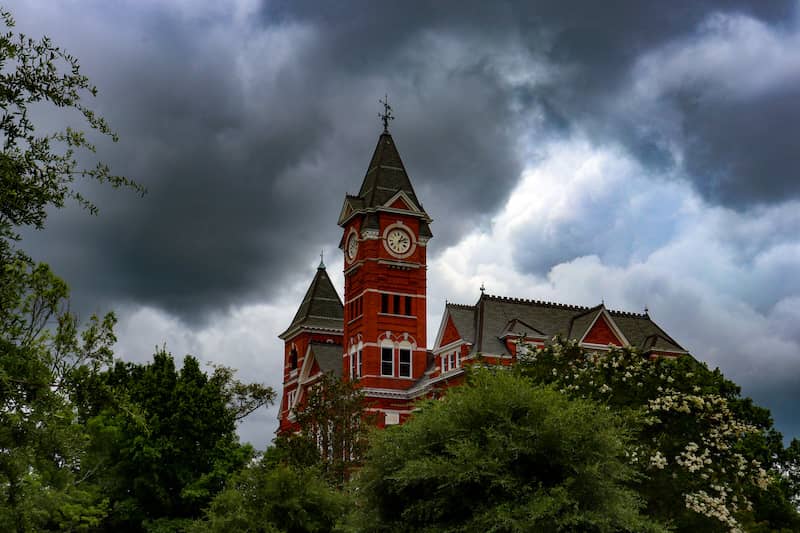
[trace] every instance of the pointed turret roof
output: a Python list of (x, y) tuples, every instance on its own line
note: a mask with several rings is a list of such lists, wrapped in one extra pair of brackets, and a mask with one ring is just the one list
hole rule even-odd
[(385, 207), (398, 196), (402, 196), (409, 209), (422, 219), (424, 226), (421, 234), (429, 233), (428, 224), (431, 220), (419, 201), (392, 137), (388, 132), (384, 131), (380, 136), (358, 194), (346, 196), (345, 203), (339, 223), (343, 225), (350, 216), (357, 212), (374, 213), (377, 209)]
[(378, 207), (383, 205), (401, 190), (419, 207), (419, 203), (408, 175), (392, 137), (388, 132), (384, 132), (380, 136), (367, 170), (365, 177), (358, 195), (364, 202), (364, 207)]
[(309, 329), (341, 332), (343, 328), (343, 304), (327, 273), (325, 265), (321, 262), (296, 314), (293, 319), (291, 324), (279, 337), (284, 340), (300, 329)]

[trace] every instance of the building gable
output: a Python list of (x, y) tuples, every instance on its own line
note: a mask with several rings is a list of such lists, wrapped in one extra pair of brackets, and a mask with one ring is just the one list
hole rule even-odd
[(604, 346), (611, 345), (622, 347), (629, 344), (606, 310), (602, 309), (598, 313), (593, 322), (583, 337), (580, 341), (581, 344), (600, 345)]
[(448, 314), (447, 318), (441, 338), (440, 343), (441, 346), (445, 346), (452, 343), (462, 339), (462, 335), (460, 334), (453, 321), (451, 316)]
[(420, 210), (406, 192), (400, 190), (385, 203), (383, 207), (394, 210), (408, 211), (414, 213), (421, 214)]

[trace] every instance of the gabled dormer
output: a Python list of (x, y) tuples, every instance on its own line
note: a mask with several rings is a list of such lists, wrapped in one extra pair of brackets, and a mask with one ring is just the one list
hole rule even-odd
[(603, 303), (583, 317), (586, 328), (582, 331), (578, 328), (573, 327), (574, 336), (578, 341), (580, 345), (591, 348), (599, 348), (606, 347), (610, 345), (619, 347), (630, 346), (630, 343)]
[(503, 331), (499, 336), (500, 340), (505, 344), (507, 349), (512, 356), (518, 356), (522, 347), (542, 346), (548, 338), (546, 334), (535, 327), (518, 318), (514, 318), (509, 321)]

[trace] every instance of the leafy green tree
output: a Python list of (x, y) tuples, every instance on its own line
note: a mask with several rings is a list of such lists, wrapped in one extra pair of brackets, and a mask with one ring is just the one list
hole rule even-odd
[(0, 422), (0, 531), (57, 530), (78, 529), (95, 525), (106, 513), (106, 502), (86, 480), (83, 474), (87, 436), (85, 429), (78, 424), (71, 399), (80, 376), (95, 374), (112, 358), (114, 316), (110, 314), (101, 320), (93, 316), (85, 330), (80, 331), (75, 316), (65, 311), (68, 289), (63, 281), (54, 276), (46, 265), (32, 265), (26, 258), (5, 261), (0, 284)]
[(618, 349), (598, 353), (581, 349), (576, 343), (557, 340), (545, 348), (527, 351), (520, 359), (515, 371), (539, 383), (551, 385), (568, 397), (595, 399), (615, 411), (640, 420), (628, 461), (645, 477), (637, 487), (647, 502), (647, 512), (656, 519), (670, 523), (677, 531), (725, 531), (765, 527), (769, 530), (796, 530), (800, 523), (780, 483), (776, 461), (782, 454), (781, 436), (774, 428), (768, 411), (741, 397), (739, 387), (725, 378), (718, 369), (713, 371), (690, 357), (648, 360), (634, 350)]
[(366, 409), (365, 399), (362, 391), (358, 388), (357, 382), (339, 379), (332, 375), (326, 373), (310, 388), (301, 406), (294, 413), (301, 433), (291, 438), (292, 447), (300, 451), (316, 448), (321, 467), (327, 478), (336, 485), (342, 486), (354, 468), (360, 465), (368, 444), (367, 436), (374, 424)]
[(96, 471), (95, 481), (110, 500), (110, 513), (105, 522), (106, 527), (134, 531), (144, 528), (151, 531), (172, 530), (201, 515), (201, 511), (222, 488), (230, 475), (243, 467), (253, 456), (252, 446), (240, 444), (235, 431), (237, 420), (261, 406), (273, 402), (274, 390), (258, 384), (244, 384), (234, 379), (232, 370), (217, 366), (209, 376), (201, 370), (195, 357), (187, 356), (178, 371), (172, 356), (162, 349), (155, 354), (151, 364), (117, 363), (111, 369), (92, 380), (83, 380), (80, 394), (81, 414), (93, 436), (85, 468)]
[[(30, 107), (48, 104), (51, 111), (58, 109), (76, 112), (89, 129), (116, 142), (117, 138), (103, 118), (97, 115), (83, 102), (83, 98), (96, 96), (97, 90), (81, 72), (77, 59), (56, 46), (46, 37), (38, 40), (13, 32), (14, 20), (9, 12), (0, 9), (0, 23), (4, 24), (7, 31), (0, 33), (0, 129), (4, 138), (0, 155), (0, 239), (18, 239), (17, 227), (26, 226), (43, 229), (49, 207), (64, 207), (66, 200), (73, 199), (94, 214), (97, 207), (73, 187), (76, 178), (83, 178), (109, 184), (115, 187), (124, 186), (143, 192), (141, 187), (127, 178), (112, 174), (109, 166), (101, 162), (91, 167), (80, 166), (77, 158), (80, 153), (95, 152), (95, 146), (84, 131), (69, 126), (61, 131), (38, 133), (29, 111)], [(67, 113), (64, 118), (68, 120), (74, 117)]]
[(604, 532), (609, 531), (662, 531), (663, 527), (639, 514), (642, 504), (635, 492), (626, 486), (637, 477), (625, 456), (628, 440), (622, 418), (595, 403), (578, 399), (572, 400), (554, 390), (533, 386), (529, 380), (502, 370), (477, 370), (464, 386), (451, 390), (440, 400), (428, 400), (406, 424), (375, 433), (364, 466), (354, 481), (360, 509), (349, 526), (355, 531), (480, 531), (503, 532), (558, 531)]
[(225, 490), (216, 496), (206, 513), (206, 519), (195, 523), (191, 530), (200, 532), (285, 533), (331, 532), (348, 507), (346, 494), (331, 487), (320, 474), (318, 468), (293, 466), (268, 460), (262, 460), (258, 464), (250, 466), (232, 477)]
[(791, 502), (796, 506), (800, 506), (800, 441), (795, 437), (781, 455), (779, 466), (787, 488), (787, 492), (790, 496)]
[(14, 20), (8, 12), (0, 9), (0, 67), (0, 133), (3, 139), (0, 154), (0, 531), (80, 530), (94, 527), (106, 513), (106, 501), (88, 481), (83, 468), (87, 438), (84, 428), (75, 423), (75, 412), (70, 398), (80, 377), (95, 373), (110, 361), (115, 319), (112, 313), (101, 319), (93, 316), (82, 330), (76, 317), (68, 312), (66, 284), (54, 275), (46, 265), (36, 263), (17, 247), (21, 227), (44, 228), (48, 209), (61, 207), (71, 198), (94, 214), (97, 208), (72, 186), (78, 177), (143, 190), (127, 178), (113, 175), (107, 165), (99, 163), (92, 167), (81, 166), (77, 159), (96, 148), (83, 131), (72, 127), (45, 133), (37, 130), (28, 108), (62, 110), (65, 121), (77, 119), (98, 135), (117, 139), (103, 119), (86, 106), (83, 99), (96, 95), (96, 90), (81, 72), (77, 60), (44, 38), (37, 40), (13, 32)]

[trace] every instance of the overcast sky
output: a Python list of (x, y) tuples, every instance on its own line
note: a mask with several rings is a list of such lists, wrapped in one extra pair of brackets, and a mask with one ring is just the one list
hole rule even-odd
[[(800, 212), (800, 22), (797, 2), (760, 0), (440, 2), (280, 2), (197, 0), (6, 0), (23, 33), (48, 36), (76, 57), (101, 93), (91, 103), (121, 136), (119, 144), (100, 143), (99, 153), (115, 169), (149, 188), (147, 197), (88, 185), (81, 188), (102, 207), (97, 218), (71, 207), (52, 214), (46, 231), (26, 235), (25, 247), (70, 282), (74, 306), (83, 316), (112, 309), (120, 315), (118, 357), (145, 362), (162, 343), (178, 357), (188, 354), (238, 368), (242, 379), (264, 381), (280, 390), (282, 346), (276, 335), (289, 324), (324, 250), (329, 272), (342, 293), (342, 265), (337, 218), (345, 193), (356, 193), (380, 131), (378, 99), (388, 92), (396, 117), (390, 128), (425, 210), (434, 218), (428, 276), (429, 338), (432, 342), (446, 300), (474, 304), (482, 282), (491, 294), (525, 297), (640, 312), (647, 306), (652, 317), (699, 359), (721, 370), (775, 415), (778, 428), (789, 438), (800, 432)], [(239, 430), (242, 437), (263, 449), (276, 428), (276, 406), (251, 416)], [(43, 124), (58, 123), (50, 114), (42, 114)]]

